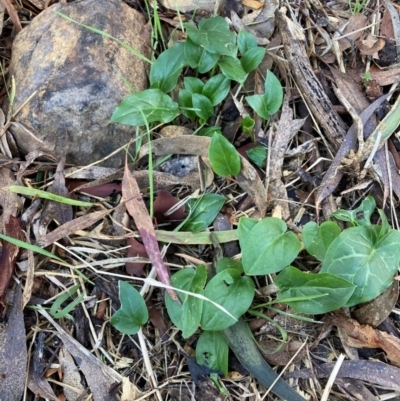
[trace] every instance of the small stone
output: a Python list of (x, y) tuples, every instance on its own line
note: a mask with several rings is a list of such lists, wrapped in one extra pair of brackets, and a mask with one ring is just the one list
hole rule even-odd
[[(58, 3), (42, 12), (25, 28), (17, 36), (14, 42), (9, 74), (16, 79), (16, 96), (13, 109), (14, 111), (26, 103), (13, 119), (26, 129), (14, 129), (11, 125), (10, 130), (21, 153), (25, 154), (38, 149), (54, 155), (59, 159), (67, 147), (67, 163), (86, 165), (100, 160), (129, 141), (135, 135), (135, 128), (109, 122), (112, 114), (118, 104), (131, 92), (130, 85), (138, 92), (148, 87), (148, 64), (113, 40), (70, 21), (56, 14), (55, 9), (78, 22), (105, 32), (148, 57), (150, 52), (150, 32), (143, 15), (119, 0), (83, 0), (70, 3)], [(124, 162), (124, 152), (120, 152), (100, 165), (119, 168)], [(6, 103), (6, 114), (9, 107)]]

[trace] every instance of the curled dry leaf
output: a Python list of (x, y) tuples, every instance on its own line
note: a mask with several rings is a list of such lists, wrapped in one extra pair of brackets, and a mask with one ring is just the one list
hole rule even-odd
[(369, 34), (367, 38), (363, 40), (359, 40), (354, 43), (363, 55), (373, 55), (375, 54), (385, 46), (385, 42), (384, 39), (378, 38), (370, 34)]
[[(163, 284), (171, 286), (171, 282), (169, 272), (165, 265), (159, 249), (158, 243), (152, 222), (141, 194), (137, 182), (126, 165), (122, 185), (122, 192), (128, 212), (133, 218), (137, 228), (141, 236), (144, 245), (151, 261), (156, 270), (158, 277)], [(169, 288), (167, 290), (172, 299), (177, 301), (178, 297), (173, 289)]]
[(342, 26), (338, 28), (348, 38), (343, 38), (338, 40), (340, 49), (342, 52), (350, 48), (351, 44), (350, 40), (354, 41), (361, 37), (363, 33), (362, 29), (367, 25), (368, 19), (366, 15), (359, 13), (360, 14), (355, 14), (351, 16), (347, 22), (346, 22), (344, 27)]
[(400, 340), (397, 338), (389, 334), (373, 328), (371, 326), (359, 324), (356, 320), (349, 318), (341, 311), (338, 311), (328, 317), (327, 321), (331, 324), (342, 329), (345, 334), (345, 341), (348, 346), (358, 348), (381, 348), (386, 352), (387, 356), (391, 363), (397, 366), (400, 366)]

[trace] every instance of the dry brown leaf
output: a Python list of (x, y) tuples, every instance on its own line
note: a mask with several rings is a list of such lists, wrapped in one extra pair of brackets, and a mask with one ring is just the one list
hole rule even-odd
[(0, 400), (21, 400), (24, 390), (26, 377), (27, 357), (26, 341), (22, 303), (21, 288), (19, 284), (14, 290), (13, 301), (9, 306), (7, 316), (7, 320), (0, 327), (0, 375), (1, 379), (0, 386)]
[(17, 216), (18, 208), (21, 203), (19, 199), (18, 195), (8, 190), (6, 187), (10, 185), (15, 185), (15, 181), (12, 172), (8, 168), (4, 167), (0, 167), (0, 204), (3, 210), (2, 215), (2, 224), (0, 228), (0, 232), (5, 233), (5, 225), (9, 220), (10, 216)]
[(363, 55), (373, 55), (382, 49), (385, 45), (385, 41), (370, 34), (369, 34), (366, 39), (356, 41), (355, 44)]
[(83, 374), (85, 375), (86, 381), (92, 393), (94, 401), (115, 401), (117, 400), (115, 396), (109, 394), (109, 390), (115, 381), (120, 381), (121, 377), (118, 373), (104, 364), (76, 340), (69, 335), (62, 327), (58, 325), (44, 309), (39, 309), (39, 313), (43, 315), (55, 328), (64, 345), (73, 356), (75, 360), (79, 361), (79, 367)]
[(17, 32), (19, 32), (22, 30), (22, 26), (17, 12), (15, 9), (14, 5), (13, 5), (11, 0), (1, 0), (5, 6), (10, 17), (12, 21)]
[(71, 355), (65, 346), (60, 349), (59, 356), (59, 362), (61, 367), (62, 377), (62, 383), (67, 384), (64, 388), (64, 395), (68, 401), (76, 401), (79, 397), (85, 390), (81, 383), (81, 377), (78, 369)]
[[(341, 32), (349, 38), (349, 39), (354, 41), (361, 37), (363, 33), (362, 28), (367, 27), (368, 20), (367, 16), (361, 13), (352, 15), (346, 23), (344, 30), (340, 28)], [(352, 46), (351, 45), (350, 41), (345, 38), (338, 40), (339, 45), (342, 52), (348, 49)], [(355, 31), (359, 32), (351, 33)]]
[(386, 352), (387, 356), (391, 363), (397, 366), (400, 366), (400, 340), (397, 338), (387, 333), (378, 330), (366, 325), (361, 325), (355, 320), (347, 317), (341, 310), (331, 315), (328, 319), (329, 323), (344, 330), (346, 336), (345, 340), (347, 345), (356, 348), (381, 348)]
[[(271, 339), (266, 339), (268, 340), (257, 341), (261, 348), (259, 348), (264, 358), (270, 365), (277, 366), (285, 366), (288, 362), (294, 363), (299, 362), (307, 356), (307, 350), (303, 343), (299, 341), (290, 341), (284, 344), (277, 352), (277, 348), (281, 345), (281, 342)], [(295, 356), (296, 355), (295, 359), (291, 359)]]
[[(145, 248), (161, 282), (166, 285), (171, 286), (169, 271), (165, 265), (159, 249), (158, 242), (154, 231), (154, 227), (141, 194), (137, 182), (129, 170), (128, 166), (126, 163), (122, 186), (122, 192), (127, 210), (134, 220), (136, 226), (141, 236)], [(167, 290), (172, 299), (178, 301), (178, 297), (173, 289), (169, 288)]]
[[(34, 281), (34, 274), (35, 262), (34, 258), (33, 251), (29, 250), (27, 250), (28, 256), (28, 260), (27, 267), (25, 284), (22, 299), (23, 309), (29, 301), (31, 297)], [(30, 230), (28, 229), (25, 236), (25, 241), (26, 243), (30, 243), (30, 238), (29, 234)]]
[(82, 230), (92, 225), (106, 216), (112, 211), (110, 209), (101, 211), (90, 213), (68, 222), (58, 227), (51, 232), (40, 238), (37, 244), (42, 247), (46, 247), (62, 238), (72, 234), (77, 231)]
[(382, 323), (389, 315), (391, 313), (397, 302), (399, 294), (399, 283), (396, 279), (392, 285), (379, 296), (370, 302), (357, 309), (351, 313), (354, 318), (361, 324), (367, 324), (373, 327), (376, 327)]

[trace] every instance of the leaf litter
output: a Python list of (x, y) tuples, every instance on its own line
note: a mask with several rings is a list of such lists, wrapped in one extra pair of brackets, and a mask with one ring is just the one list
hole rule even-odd
[[(222, 380), (229, 394), (219, 393), (205, 377), (211, 370), (194, 368), (186, 351), (197, 345), (198, 333), (184, 340), (165, 313), (160, 288), (144, 286), (151, 321), (142, 327), (145, 338), (118, 335), (107, 322), (119, 307), (116, 292), (118, 275), (148, 278), (150, 264), (156, 268), (160, 281), (169, 286), (170, 272), (188, 265), (188, 260), (202, 261), (209, 267), (219, 246), (228, 255), (227, 245), (233, 245), (231, 256), (239, 259), (237, 224), (241, 216), (260, 218), (274, 213), (290, 223), (290, 228), (298, 232), (306, 220), (323, 221), (338, 207), (353, 209), (369, 194), (373, 194), (380, 208), (384, 209), (392, 225), (398, 227), (397, 197), (400, 193), (399, 175), (398, 102), (400, 24), (398, 5), (387, 0), (381, 6), (385, 23), (376, 19), (378, 8), (368, 2), (358, 15), (348, 4), (311, 2), (287, 4), (287, 13), (277, 9), (276, 1), (243, 2), (244, 11), (258, 11), (243, 18), (232, 12), (233, 25), (255, 31), (258, 45), (267, 45), (263, 30), (269, 31), (269, 41), (278, 47), (267, 54), (270, 67), (286, 86), (284, 108), (261, 129), (262, 120), (256, 118), (254, 142), (269, 146), (265, 170), (240, 155), (241, 172), (233, 179), (217, 177), (212, 172), (208, 153), (210, 138), (193, 135), (193, 127), (165, 126), (151, 142), (142, 144), (135, 161), (119, 171), (95, 166), (65, 169), (63, 161), (42, 163), (43, 151), (28, 155), (25, 162), (12, 159), (3, 139), (0, 175), (1, 233), (45, 248), (64, 261), (59, 262), (6, 241), (2, 242), (0, 295), (7, 307), (2, 316), (0, 355), (1, 365), (8, 369), (0, 388), (2, 399), (16, 399), (24, 392), (25, 378), (28, 373), (28, 400), (35, 394), (47, 399), (85, 399), (91, 392), (94, 400), (135, 399), (191, 399), (195, 390), (195, 399), (260, 399), (265, 396), (265, 388), (246, 372), (237, 380), (241, 367), (230, 362), (229, 379)], [(350, 360), (342, 362), (329, 399), (343, 399), (363, 393), (367, 399), (391, 395), (390, 391), (399, 391), (396, 378), (399, 373), (398, 288), (394, 286), (373, 301), (349, 314), (337, 312), (315, 319), (325, 321), (323, 329), (310, 322), (300, 328), (292, 324), (289, 316), (283, 318), (290, 338), (282, 351), (274, 352), (281, 342), (269, 345), (266, 340), (272, 335), (263, 329), (254, 332), (270, 363), (276, 365), (290, 364), (292, 372), (284, 371), (284, 378), (296, 378), (297, 392), (307, 399), (318, 400), (335, 364), (331, 359), (343, 352)], [(215, 236), (207, 230), (197, 233), (173, 231), (189, 215), (184, 205), (196, 190), (223, 195), (227, 199), (219, 215), (229, 223), (221, 232), (217, 230), (217, 221), (210, 224)], [(83, 296), (82, 315), (89, 325), (86, 347), (76, 341), (79, 318), (55, 320), (42, 306), (55, 301), (60, 292), (78, 283)], [(195, 156), (198, 168), (181, 177), (149, 168), (146, 162), (150, 149), (155, 160), (171, 155)], [(16, 183), (92, 203), (91, 207), (64, 205), (50, 200), (29, 210), (35, 199), (30, 195), (19, 195), (5, 188)], [(246, 111), (241, 96), (231, 95), (240, 111), (234, 129), (229, 129), (229, 121), (218, 121), (236, 148), (247, 144), (237, 133)], [(21, 29), (19, 18), (23, 9), (44, 9), (40, 2), (26, 0), (19, 11), (6, 1), (7, 11), (16, 29)], [(261, 95), (266, 72), (259, 69), (249, 90)], [(257, 291), (274, 299), (273, 283), (264, 279), (257, 282)], [(189, 24), (188, 29), (212, 46), (207, 31), (200, 23), (200, 30)], [(167, 13), (161, 16), (166, 33), (179, 26)], [(169, 104), (171, 110), (160, 117), (165, 123), (177, 115), (175, 104)], [(376, 117), (384, 103), (392, 105), (388, 116)], [(157, 194), (153, 216), (148, 215), (149, 198)], [(299, 263), (305, 271), (319, 268), (305, 259)], [(297, 179), (296, 171), (306, 171), (312, 180)], [(262, 23), (249, 27), (242, 22), (255, 21), (259, 12)], [(369, 87), (375, 87), (379, 96), (371, 102)], [(188, 73), (178, 66), (173, 81)], [(306, 346), (293, 361), (292, 356), (304, 342)], [(385, 52), (391, 43), (395, 44), (393, 52)], [(384, 331), (390, 322), (395, 330)], [(148, 192), (152, 180), (155, 194)], [(231, 56), (231, 48), (225, 48), (226, 56)], [(31, 362), (28, 368), (26, 344)], [(333, 326), (338, 328), (340, 336), (332, 331)], [(268, 394), (265, 399), (275, 400), (275, 396)], [(265, 14), (272, 26), (265, 25)], [(95, 273), (87, 265), (98, 268)]]

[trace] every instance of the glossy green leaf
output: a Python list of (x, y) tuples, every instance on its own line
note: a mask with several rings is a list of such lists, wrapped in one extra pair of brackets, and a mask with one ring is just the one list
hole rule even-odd
[(205, 96), (201, 94), (196, 93), (192, 95), (192, 102), (194, 110), (197, 116), (201, 118), (202, 120), (207, 121), (214, 113), (214, 109), (210, 100)]
[[(251, 305), (254, 295), (254, 284), (251, 278), (247, 276), (243, 276), (235, 269), (226, 269), (214, 276), (207, 285), (204, 294), (208, 298), (227, 309), (237, 319), (246, 312)], [(237, 322), (234, 319), (209, 302), (204, 302), (203, 312), (201, 320), (201, 326), (203, 330), (212, 330), (216, 331), (223, 330)]]
[(249, 73), (254, 70), (259, 66), (263, 59), (265, 55), (265, 48), (259, 47), (255, 47), (246, 51), (242, 56), (240, 60), (241, 66), (242, 64), (243, 70), (247, 73)]
[(338, 220), (349, 222), (354, 226), (358, 226), (371, 225), (371, 221), (370, 220), (372, 215), (376, 208), (376, 204), (374, 198), (371, 196), (369, 196), (363, 200), (359, 207), (353, 210), (348, 210), (340, 209), (336, 212), (332, 213), (330, 217), (334, 217)]
[(333, 242), (326, 253), (321, 269), (321, 273), (330, 273), (338, 276), (356, 285), (356, 289), (346, 305), (350, 307), (362, 303), (367, 302), (377, 297), (392, 284), (394, 275), (397, 273), (400, 261), (399, 242), (400, 244), (400, 232), (396, 230), (391, 230), (385, 235), (381, 236), (381, 227), (374, 225), (353, 227), (344, 230)]
[(254, 35), (249, 32), (245, 30), (240, 30), (238, 34), (237, 41), (238, 46), (239, 50), (242, 55), (246, 53), (249, 50), (257, 47), (257, 41)]
[(155, 62), (151, 65), (149, 78), (151, 89), (158, 89), (163, 92), (167, 93), (174, 89), (176, 85), (183, 68), (187, 64), (184, 52), (184, 43), (176, 43), (172, 47), (161, 53)]
[(267, 150), (268, 149), (263, 146), (256, 146), (256, 147), (248, 149), (246, 153), (249, 159), (260, 168), (264, 168), (266, 164), (267, 154)]
[(147, 307), (142, 296), (140, 294), (135, 288), (126, 282), (122, 281), (119, 281), (119, 298), (121, 302), (121, 308), (111, 317), (110, 322), (114, 327), (122, 333), (130, 335), (136, 334), (139, 330), (141, 326), (147, 322), (149, 317)]
[(265, 218), (256, 224), (243, 239), (239, 228), (239, 239), (242, 252), (242, 261), (245, 273), (249, 275), (263, 275), (277, 272), (288, 266), (297, 256), (301, 248), (301, 243), (293, 232), (287, 232), (287, 226), (281, 219), (272, 218)]
[(243, 242), (245, 241), (250, 232), (255, 226), (255, 225), (260, 221), (255, 219), (247, 217), (241, 217), (239, 220), (238, 230), (239, 240)]
[(228, 96), (230, 89), (230, 85), (231, 81), (222, 74), (218, 74), (208, 79), (204, 86), (202, 93), (205, 96), (210, 100), (213, 106), (215, 106), (220, 103)]
[(196, 360), (198, 364), (208, 367), (210, 369), (222, 372), (224, 375), (228, 375), (228, 359), (229, 347), (222, 333), (218, 331), (206, 331), (201, 333), (196, 346)]
[(281, 84), (277, 77), (270, 71), (268, 71), (265, 83), (265, 89), (266, 103), (269, 115), (275, 114), (280, 108), (283, 102), (283, 89)]
[(190, 38), (187, 38), (184, 44), (184, 50), (185, 56), (189, 66), (194, 69), (197, 69), (199, 73), (204, 74), (211, 70), (216, 64), (220, 56), (219, 54), (209, 52), (203, 47), (194, 43)]
[(199, 232), (205, 230), (212, 223), (223, 206), (226, 200), (224, 196), (217, 194), (210, 193), (208, 194), (204, 194), (201, 198), (197, 199), (191, 199), (187, 204), (187, 210), (190, 214), (181, 229), (183, 231)]
[(199, 131), (197, 133), (198, 136), (202, 136), (213, 137), (214, 134), (218, 134), (222, 135), (221, 127), (219, 126), (211, 126), (203, 128)]
[(226, 257), (219, 259), (216, 266), (216, 273), (219, 273), (227, 269), (234, 269), (238, 271), (238, 272), (242, 274), (243, 272), (243, 267), (241, 262), (240, 261), (236, 261), (227, 257)]
[[(203, 300), (177, 291), (181, 304), (178, 303), (171, 298), (167, 292), (165, 294), (165, 304), (171, 321), (182, 331), (182, 335), (184, 338), (188, 338), (196, 331), (200, 324), (203, 307)], [(204, 287), (207, 277), (206, 269), (204, 265), (198, 265), (196, 269), (190, 268), (185, 268), (180, 270), (171, 277), (172, 285), (176, 288), (203, 295), (204, 293)]]
[(184, 25), (189, 38), (196, 44), (203, 47), (208, 51), (219, 55), (236, 56), (237, 51), (236, 40), (236, 35), (229, 29), (229, 25), (224, 18), (217, 16), (212, 18), (202, 19), (199, 23), (197, 28), (193, 25), (189, 23), (185, 23)]
[(308, 253), (314, 256), (322, 262), (329, 247), (334, 240), (340, 235), (341, 231), (340, 227), (334, 222), (326, 221), (319, 226), (314, 222), (310, 222), (306, 224), (303, 228), (302, 235), (302, 239), (305, 247)]
[[(355, 289), (355, 285), (337, 276), (327, 273), (311, 274), (303, 272), (291, 266), (289, 266), (280, 272), (275, 280), (275, 284), (279, 287), (278, 300), (280, 301), (285, 300), (295, 312), (310, 314), (321, 314), (338, 309), (345, 305), (352, 295)], [(303, 300), (295, 301), (286, 301), (291, 298), (303, 298)], [(316, 298), (313, 297), (320, 296)]]
[(233, 145), (222, 135), (218, 134), (214, 134), (211, 140), (209, 151), (209, 157), (212, 168), (215, 173), (221, 176), (235, 175), (239, 174), (241, 166), (239, 154)]
[(250, 107), (261, 117), (266, 120), (270, 118), (270, 115), (268, 111), (267, 102), (265, 95), (252, 95), (245, 98)]
[(192, 94), (198, 93), (201, 94), (203, 90), (204, 84), (199, 78), (191, 77), (185, 77), (184, 80), (184, 85), (185, 89), (189, 91)]
[(243, 68), (241, 63), (239, 59), (232, 57), (227, 56), (222, 58), (218, 61), (218, 65), (220, 68), (223, 75), (228, 78), (239, 83), (243, 84), (247, 77), (247, 73)]
[(185, 89), (181, 89), (179, 92), (178, 99), (179, 106), (181, 110), (181, 113), (191, 120), (195, 120), (197, 116), (195, 111), (193, 110), (192, 95), (189, 91)]
[(179, 114), (178, 105), (167, 95), (158, 89), (150, 89), (129, 95), (117, 106), (111, 118), (111, 122), (117, 122), (123, 124), (134, 126), (142, 126), (147, 124), (145, 123), (158, 122), (167, 123), (171, 121)]

